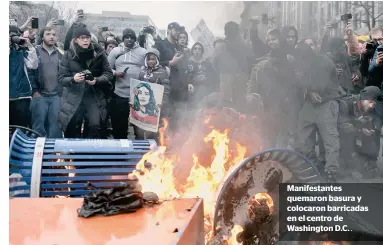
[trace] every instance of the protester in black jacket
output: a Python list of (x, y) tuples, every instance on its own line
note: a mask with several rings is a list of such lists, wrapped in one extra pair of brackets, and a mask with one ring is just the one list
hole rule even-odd
[(181, 73), (184, 73), (181, 64), (185, 57), (182, 46), (178, 44), (178, 38), (180, 33), (183, 29), (178, 23), (174, 22), (168, 25), (168, 33), (167, 38), (162, 41), (156, 43), (155, 47), (160, 53), (160, 64), (161, 66), (170, 68), (171, 95), (171, 99), (177, 102), (182, 101), (186, 101), (187, 97), (187, 84), (184, 80)]
[[(106, 108), (107, 104), (106, 97), (111, 88), (112, 72), (106, 57), (105, 51), (98, 46), (94, 46), (90, 41), (91, 35), (89, 31), (83, 26), (77, 26), (73, 32), (73, 38), (70, 45), (70, 49), (65, 52), (60, 64), (59, 75), (59, 81), (63, 87), (63, 91), (59, 119), (66, 138), (75, 138), (81, 136), (81, 127), (83, 120), (86, 114), (89, 128), (88, 138), (100, 138), (101, 134), (101, 126), (106, 124), (104, 122), (107, 113)], [(84, 71), (89, 69), (93, 78), (86, 79)]]
[(204, 47), (200, 42), (196, 42), (192, 48), (192, 57), (188, 61), (188, 65), (189, 85), (188, 83), (190, 93), (189, 100), (189, 109), (196, 108), (197, 104), (206, 96), (213, 92), (219, 91), (219, 87), (218, 80), (217, 76), (213, 69), (211, 62), (203, 57), (204, 51)]
[(184, 63), (186, 59), (182, 46), (178, 44), (178, 38), (180, 33), (183, 29), (178, 23), (174, 22), (168, 25), (167, 38), (162, 41), (156, 42), (155, 48), (159, 51), (160, 55), (160, 65), (170, 70), (170, 89), (171, 87), (170, 100), (173, 108), (172, 111), (173, 111), (170, 124), (170, 128), (173, 132), (177, 130), (182, 124), (184, 111), (186, 110), (188, 94), (187, 86), (186, 67), (184, 67)]

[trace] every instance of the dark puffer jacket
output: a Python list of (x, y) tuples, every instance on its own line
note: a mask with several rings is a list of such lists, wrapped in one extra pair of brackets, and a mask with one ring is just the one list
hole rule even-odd
[[(60, 109), (59, 117), (63, 131), (66, 131), (67, 126), (81, 103), (85, 90), (89, 88), (96, 96), (97, 102), (99, 105), (100, 109), (106, 111), (107, 98), (112, 86), (111, 81), (114, 78), (104, 50), (97, 46), (95, 46), (95, 57), (90, 61), (88, 69), (92, 72), (92, 74), (97, 81), (95, 85), (91, 87), (85, 82), (78, 83), (74, 82), (74, 75), (85, 70), (82, 66), (79, 59), (75, 54), (72, 49), (66, 50), (62, 58), (59, 69), (59, 82), (63, 88), (63, 92)], [(103, 115), (102, 111), (99, 115)]]

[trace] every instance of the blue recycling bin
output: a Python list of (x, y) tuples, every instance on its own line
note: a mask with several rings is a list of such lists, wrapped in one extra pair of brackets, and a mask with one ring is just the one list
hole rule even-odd
[(89, 188), (89, 183), (98, 188), (108, 188), (120, 186), (129, 182), (128, 175), (136, 168), (136, 164), (140, 161), (144, 154), (157, 147), (155, 140), (132, 140), (124, 139), (120, 140), (100, 139), (67, 139), (31, 138), (26, 135), (18, 128), (14, 133), (11, 139), (9, 149), (9, 178), (10, 184), (9, 191), (10, 197), (55, 197), (59, 196), (74, 197), (80, 197), (90, 192)]

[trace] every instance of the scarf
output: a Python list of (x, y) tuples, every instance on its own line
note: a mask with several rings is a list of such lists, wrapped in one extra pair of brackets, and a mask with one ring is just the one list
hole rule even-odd
[(80, 47), (76, 42), (75, 44), (75, 50), (77, 55), (81, 61), (86, 61), (91, 60), (94, 56), (94, 49), (92, 45), (89, 46), (89, 48), (84, 48)]

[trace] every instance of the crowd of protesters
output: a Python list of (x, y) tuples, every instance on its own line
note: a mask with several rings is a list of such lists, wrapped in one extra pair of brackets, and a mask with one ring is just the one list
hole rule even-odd
[[(310, 37), (300, 37), (296, 28), (292, 26), (269, 30), (264, 43), (258, 34), (258, 24), (254, 21), (245, 38), (238, 24), (231, 21), (224, 25), (225, 37), (216, 39), (211, 57), (204, 56), (204, 44), (197, 42), (189, 49), (187, 30), (176, 22), (170, 23), (167, 30), (167, 37), (161, 40), (154, 27), (147, 26), (139, 34), (126, 27), (120, 37), (114, 33), (102, 31), (101, 26), (96, 34), (92, 34), (83, 23), (83, 15), (79, 14), (69, 30), (63, 43), (58, 43), (54, 20), (40, 30), (29, 29), (27, 24), (20, 28), (10, 25), (9, 34), (10, 90), (9, 123), (31, 128), (43, 136), (54, 138), (110, 138), (108, 129), (112, 129), (114, 139), (127, 139), (129, 132), (130, 99), (130, 78), (165, 86), (160, 116), (169, 120), (170, 130), (175, 133), (192, 130), (193, 126), (201, 121), (201, 113), (207, 116), (230, 114), (228, 122), (237, 127), (242, 124), (232, 118), (245, 118), (255, 123), (246, 129), (249, 138), (256, 126), (260, 135), (262, 148), (293, 148), (314, 162), (329, 180), (334, 181), (345, 175), (355, 174), (355, 169), (364, 177), (374, 177), (378, 171), (376, 163), (380, 148), (381, 120), (383, 116), (381, 93), (383, 78), (383, 29), (377, 26), (371, 30), (368, 37), (356, 36), (348, 24), (343, 37), (330, 36), (331, 24), (325, 26), (325, 34), (320, 41)], [(134, 126), (135, 139), (158, 139), (158, 133), (149, 132)], [(223, 124), (226, 120), (218, 120), (217, 124)], [(314, 149), (319, 145), (319, 155)]]

